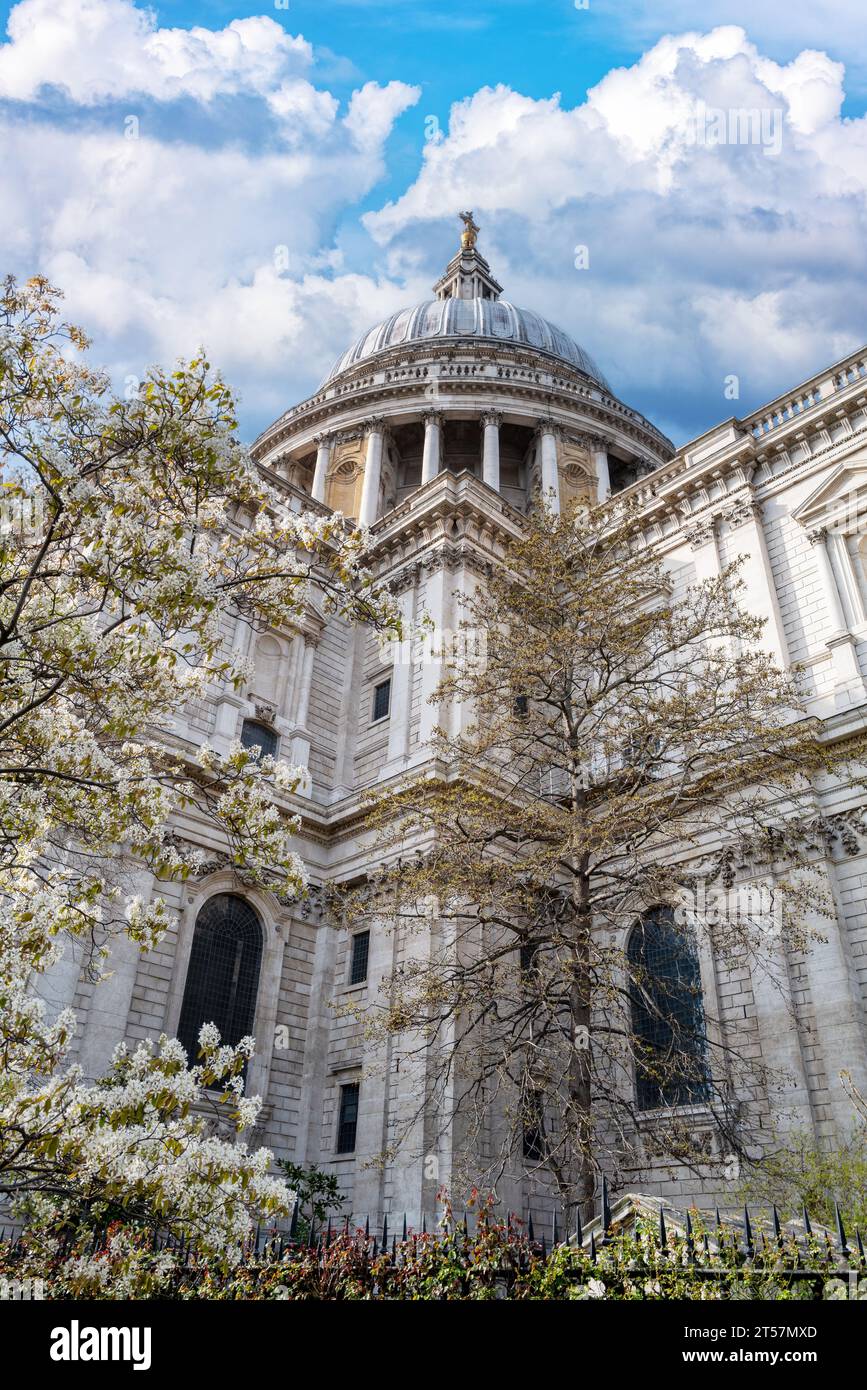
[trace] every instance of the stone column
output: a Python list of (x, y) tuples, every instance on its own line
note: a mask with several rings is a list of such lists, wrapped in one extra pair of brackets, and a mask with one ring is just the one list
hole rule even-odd
[(826, 640), (835, 671), (835, 682), (838, 687), (849, 687), (861, 698), (865, 692), (865, 684), (861, 672), (854, 639), (849, 630), (828, 548), (828, 536), (826, 528), (820, 526), (808, 532), (822, 588), (828, 619), (829, 629)]
[(556, 428), (551, 420), (539, 421), (538, 430), (541, 471), (541, 486), (544, 504), (557, 515), (560, 511), (560, 501)]
[(326, 481), (332, 446), (331, 436), (324, 434), (316, 435), (317, 453), (311, 492), (313, 500), (324, 503), (326, 494)]
[[(307, 768), (309, 764), (310, 746), (311, 741), (306, 726), (309, 708), (313, 669), (316, 646), (307, 638), (301, 638), (304, 644), (302, 657), (300, 663), (300, 676), (298, 696), (294, 722), (296, 727), (292, 740), (290, 759), (294, 766)], [(309, 793), (309, 783), (299, 786), (299, 795), (305, 795)]]
[[(142, 958), (142, 946), (120, 930), (112, 939), (110, 944), (106, 978), (94, 985), (80, 1044), (79, 1060), (86, 1077), (94, 1080), (108, 1070), (115, 1047), (125, 1036), (138, 968)], [(150, 900), (155, 886), (153, 873), (145, 869), (133, 869), (123, 887), (125, 897), (139, 896), (146, 901)], [(152, 1003), (149, 1010), (156, 1013), (161, 1006)]]
[[(399, 641), (391, 641), (391, 694), (387, 759), (380, 771), (380, 778), (387, 778), (403, 768), (409, 749), (413, 667), (413, 644), (411, 638), (405, 637)], [(410, 586), (399, 595), (397, 603), (407, 634), (413, 630), (415, 619), (415, 595), (419, 572), (417, 570)]]
[[(244, 704), (242, 697), (228, 686), (217, 700), (213, 733), (210, 741), (215, 750), (223, 756), (227, 755), (230, 746), (237, 734), (238, 713)], [(233, 656), (243, 658), (248, 655), (252, 637), (252, 628), (237, 614), (231, 644)]]
[(805, 912), (805, 922), (816, 932), (816, 938), (808, 944), (804, 954), (803, 970), (809, 987), (812, 1039), (820, 1049), (825, 1079), (825, 1092), (822, 1098), (829, 1112), (836, 1139), (841, 1140), (850, 1132), (855, 1122), (852, 1103), (840, 1078), (841, 1071), (848, 1071), (854, 1084), (863, 1094), (867, 1089), (867, 1027), (855, 963), (853, 959), (844, 916), (838, 900), (834, 862), (828, 859), (817, 867), (832, 917), (814, 909)]
[(378, 418), (370, 421), (367, 426), (367, 445), (361, 498), (358, 521), (360, 526), (370, 526), (376, 521), (378, 510), (384, 434), (383, 421)]
[(698, 523), (686, 533), (694, 559), (696, 583), (719, 578), (721, 573), (721, 565), (714, 517), (709, 517)]
[(761, 505), (751, 496), (741, 498), (725, 515), (732, 533), (732, 549), (743, 557), (740, 575), (747, 587), (746, 596), (741, 602), (751, 615), (764, 619), (765, 623), (760, 644), (774, 659), (778, 666), (785, 668), (790, 662), (783, 621), (772, 567), (767, 547)]
[(814, 1129), (814, 1120), (799, 1027), (795, 1019), (788, 965), (781, 946), (777, 943), (775, 949), (767, 948), (767, 960), (754, 964), (751, 974), (752, 992), (761, 1044), (762, 1061), (770, 1070), (768, 1099), (774, 1128), (778, 1134), (793, 1130), (811, 1133)]
[(604, 440), (595, 437), (591, 442), (592, 457), (597, 483), (597, 503), (604, 503), (610, 496), (610, 477), (607, 448)]
[(483, 482), (498, 492), (500, 487), (499, 429), (502, 419), (501, 413), (491, 412), (482, 416), (481, 421), (483, 432), (483, 465), (482, 472)]
[(440, 471), (442, 412), (431, 410), (425, 413), (424, 418), (425, 429), (421, 481), (423, 485), (433, 479)]

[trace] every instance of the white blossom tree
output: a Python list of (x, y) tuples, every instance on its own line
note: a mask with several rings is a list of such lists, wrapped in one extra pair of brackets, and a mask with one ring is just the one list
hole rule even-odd
[(184, 877), (197, 867), (197, 852), (173, 838), (172, 819), (183, 809), (212, 826), (239, 875), (287, 899), (304, 891), (304, 868), (290, 845), (294, 823), (286, 804), (302, 772), (236, 745), (225, 759), (206, 748), (195, 753), (163, 735), (184, 703), (220, 681), (240, 685), (246, 674), (225, 644), (231, 617), (261, 627), (293, 620), (317, 591), (325, 608), (388, 626), (393, 616), (374, 596), (363, 562), (364, 537), (336, 515), (293, 514), (282, 495), (267, 486), (238, 441), (231, 393), (202, 357), (169, 373), (153, 369), (130, 399), (113, 399), (106, 379), (85, 365), (83, 332), (60, 319), (57, 290), (37, 278), (22, 287), (7, 279), (0, 297), (0, 446), (4, 471), (0, 549), (0, 1196), (28, 1203), (31, 1210), (126, 1212), (161, 1223), (221, 1254), (236, 1251), (253, 1220), (286, 1209), (292, 1193), (270, 1174), (271, 1155), (213, 1131), (204, 1108), (208, 1097), (235, 1130), (247, 1129), (257, 1116), (258, 1101), (244, 1097), (243, 1071), (253, 1040), (224, 1048), (212, 1027), (202, 1030), (200, 1059), (188, 1058), (174, 1040), (117, 1052), (111, 1074), (93, 1085), (69, 1061), (76, 1020), (69, 1010), (50, 1020), (34, 986), (74, 938), (85, 945), (85, 969), (100, 977), (113, 934), (124, 931), (147, 950), (159, 940), (170, 918), (161, 896), (146, 902), (129, 890), (128, 864), (148, 866), (159, 878)]

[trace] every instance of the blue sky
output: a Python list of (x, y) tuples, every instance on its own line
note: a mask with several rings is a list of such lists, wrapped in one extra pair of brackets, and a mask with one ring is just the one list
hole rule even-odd
[[(23, 0), (0, 8), (10, 33), (0, 47), (0, 238), (5, 270), (46, 273), (66, 290), (69, 312), (92, 331), (95, 353), (123, 386), (153, 361), (192, 351), (201, 340), (241, 394), (246, 436), (312, 389), (342, 347), (378, 318), (425, 295), (456, 243), (458, 207), (475, 207), (483, 248), (513, 301), (542, 310), (587, 346), (620, 394), (680, 442), (734, 412), (743, 414), (867, 339), (864, 287), (867, 208), (867, 22), (863, 0), (819, 0), (795, 10), (777, 0), (705, 0), (697, 29), (695, 0), (601, 0), (422, 5), (403, 0), (290, 0), (289, 8), (234, 0), (171, 0), (147, 10), (129, 0)], [(709, 142), (706, 111), (766, 113), (761, 140)], [(725, 399), (724, 381), (738, 376), (740, 399)], [(590, 266), (578, 269), (575, 252), (585, 245)]]

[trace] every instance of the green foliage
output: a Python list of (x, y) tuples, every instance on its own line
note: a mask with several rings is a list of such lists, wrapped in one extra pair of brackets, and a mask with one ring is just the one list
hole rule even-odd
[[(562, 1243), (549, 1252), (516, 1224), (504, 1225), (482, 1207), (474, 1232), (460, 1226), (432, 1234), (413, 1235), (383, 1252), (359, 1230), (315, 1247), (273, 1245), (231, 1269), (174, 1251), (154, 1250), (145, 1238), (116, 1227), (98, 1252), (0, 1248), (0, 1278), (42, 1278), (45, 1298), (165, 1298), (181, 1300), (427, 1301), (593, 1301), (731, 1300), (754, 1299), (789, 1301), (851, 1298), (854, 1288), (831, 1245), (824, 1239), (770, 1241), (748, 1256), (736, 1235), (725, 1235), (718, 1247), (710, 1231), (706, 1250), (700, 1214), (696, 1211), (693, 1238), (671, 1231), (663, 1247), (655, 1221), (639, 1220), (633, 1229), (613, 1232), (594, 1257), (588, 1250)], [(853, 1296), (867, 1300), (867, 1270), (857, 1269)]]
[(831, 1151), (818, 1146), (813, 1135), (802, 1131), (787, 1135), (784, 1144), (767, 1154), (751, 1172), (742, 1189), (744, 1200), (773, 1205), (785, 1216), (798, 1216), (805, 1206), (813, 1219), (831, 1227), (834, 1223), (836, 1202), (850, 1231), (867, 1231), (867, 1124), (858, 1123), (841, 1145)]
[(307, 1220), (312, 1216), (316, 1222), (320, 1223), (327, 1219), (328, 1213), (339, 1210), (343, 1204), (344, 1199), (335, 1176), (324, 1172), (317, 1165), (304, 1166), (295, 1164), (288, 1160), (277, 1159), (277, 1167), (283, 1172), (290, 1187), (295, 1191), (299, 1207), (299, 1215)]

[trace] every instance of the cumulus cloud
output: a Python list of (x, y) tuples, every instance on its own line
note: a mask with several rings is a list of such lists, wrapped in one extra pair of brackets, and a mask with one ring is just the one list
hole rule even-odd
[[(221, 29), (167, 29), (128, 0), (20, 0), (0, 50), (0, 241), (16, 274), (46, 273), (66, 290), (68, 313), (95, 333), (97, 353), (120, 381), (203, 343), (243, 396), (247, 434), (310, 391), (341, 350), (372, 322), (422, 297), (456, 246), (455, 210), (473, 206), (482, 225), (482, 248), (513, 301), (537, 308), (583, 341), (623, 397), (681, 440), (776, 394), (864, 340), (863, 287), (867, 257), (867, 121), (841, 118), (846, 75), (841, 64), (814, 48), (777, 63), (732, 25), (662, 38), (631, 66), (613, 70), (573, 109), (555, 95), (538, 100), (506, 87), (484, 88), (453, 106), (448, 131), (426, 144), (418, 173), (402, 195), (364, 218), (367, 237), (355, 230), (355, 209), (386, 171), (388, 134), (420, 91), (402, 82), (363, 83), (344, 105), (317, 80), (316, 54), (268, 17), (236, 21)], [(759, 113), (755, 143), (715, 143), (716, 121), (734, 110)], [(723, 396), (730, 375), (741, 377), (741, 405)], [(127, 110), (140, 114), (140, 129), (126, 130)]]
[[(723, 393), (726, 376), (739, 374), (744, 402), (756, 405), (864, 340), (863, 284), (867, 252), (867, 119), (842, 120), (845, 68), (819, 51), (802, 52), (786, 65), (771, 61), (735, 26), (708, 32), (664, 37), (631, 66), (610, 71), (577, 108), (565, 108), (558, 97), (536, 101), (506, 87), (486, 88), (453, 106), (447, 134), (428, 143), (418, 177), (400, 198), (365, 217), (366, 227), (383, 248), (418, 247), (447, 209), (474, 205), (486, 252), (511, 299), (539, 307), (582, 339), (623, 394), (681, 437), (733, 411)], [(590, 269), (576, 269), (576, 249), (586, 246)]]
[[(821, 49), (845, 60), (855, 81), (862, 86), (867, 76), (867, 53), (865, 49), (865, 14), (863, 0), (811, 0), (807, 3), (781, 6), (780, 0), (702, 0), (700, 11), (701, 24), (709, 30), (720, 25), (742, 25), (763, 50), (778, 58), (788, 56), (802, 49)], [(625, 35), (641, 43), (651, 43), (663, 32), (678, 33), (695, 26), (697, 11), (695, 0), (653, 0), (652, 4), (623, 4), (621, 0), (592, 0), (593, 19), (603, 32), (607, 26), (622, 40)]]
[(201, 101), (241, 91), (267, 92), (275, 87), (285, 72), (302, 69), (312, 62), (312, 47), (301, 37), (293, 37), (272, 19), (264, 16), (234, 20), (223, 30), (159, 28), (153, 11), (138, 9), (128, 0), (23, 0), (12, 9), (7, 30), (10, 41), (0, 48), (0, 96), (31, 101), (46, 85), (61, 88), (76, 102), (87, 105), (136, 93), (162, 100), (188, 96)]
[[(87, 327), (119, 384), (142, 375), (150, 362), (193, 352), (202, 343), (241, 393), (248, 434), (309, 391), (349, 340), (406, 292), (401, 287), (347, 271), (329, 248), (338, 219), (373, 187), (384, 171), (384, 149), (394, 122), (420, 93), (402, 82), (363, 84), (342, 111), (336, 97), (314, 84), (311, 47), (267, 17), (235, 21), (222, 30), (158, 28), (154, 14), (121, 0), (22, 0), (10, 16), (8, 43), (0, 46), (0, 239), (17, 274), (44, 273), (65, 290), (67, 314)], [(236, 138), (233, 98), (248, 102), (247, 138)], [(188, 103), (209, 104), (206, 127), (180, 119)], [(62, 88), (64, 104), (30, 102), (48, 87)], [(136, 97), (132, 126), (117, 101)]]

